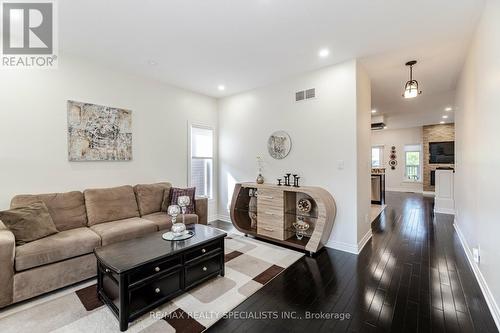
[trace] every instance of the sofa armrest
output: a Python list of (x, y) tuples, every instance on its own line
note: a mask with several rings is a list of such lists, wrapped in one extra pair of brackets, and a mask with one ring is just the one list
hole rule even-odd
[(13, 302), (13, 283), (14, 269), (15, 247), (15, 238), (13, 233), (5, 227), (0, 220), (0, 308), (10, 304)]
[(208, 199), (203, 197), (196, 197), (195, 200), (196, 215), (198, 215), (198, 223), (201, 224), (207, 225), (208, 221)]

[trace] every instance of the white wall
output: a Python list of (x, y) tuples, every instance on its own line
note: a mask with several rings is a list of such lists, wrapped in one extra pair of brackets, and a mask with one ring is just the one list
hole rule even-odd
[(457, 96), (456, 126), (456, 172), (455, 189), (456, 223), (469, 250), (474, 247), (480, 247), (481, 260), (479, 265), (475, 267), (483, 286), (487, 291), (487, 298), (492, 306), (499, 326), (500, 312), (498, 308), (500, 301), (500, 246), (499, 237), (500, 233), (498, 192), (500, 187), (500, 156), (498, 148), (500, 133), (498, 127), (500, 117), (500, 1), (488, 0), (467, 58), (459, 83)]
[[(380, 145), (384, 146), (384, 163), (383, 167), (386, 168), (386, 191), (397, 191), (422, 193), (423, 189), (422, 181), (417, 183), (413, 182), (405, 181), (404, 148), (405, 144), (422, 144), (423, 140), (422, 127), (412, 127), (414, 128), (394, 129), (389, 129), (374, 131), (372, 131), (371, 138), (371, 142), (372, 146), (376, 146)], [(392, 170), (388, 164), (390, 155), (391, 146), (396, 146), (396, 153), (398, 164), (395, 170)]]
[(367, 73), (361, 65), (357, 62), (356, 81), (356, 94), (357, 98), (356, 117), (357, 165), (357, 175), (356, 179), (357, 185), (357, 234), (358, 252), (371, 236), (371, 221), (370, 217), (371, 211), (371, 139), (371, 82)]
[[(0, 75), (0, 185), (0, 209), (6, 209), (13, 195), (23, 193), (41, 193), (129, 184), (153, 182), (167, 180), (178, 186), (185, 186), (187, 182), (187, 149), (188, 121), (217, 127), (217, 103), (215, 99), (153, 81), (113, 70), (62, 54), (58, 70), (24, 70), (2, 71)], [(67, 145), (67, 117), (66, 100), (73, 100), (126, 108), (132, 110), (133, 142), (133, 162), (68, 162)]]
[[(313, 72), (279, 83), (219, 100), (219, 213), (227, 218), (230, 200), (235, 182), (254, 181), (257, 175), (256, 155), (264, 156), (265, 163), (263, 175), (268, 183), (273, 183), (286, 172), (298, 173), (301, 177), (301, 184), (322, 186), (331, 192), (337, 203), (338, 212), (329, 244), (338, 247), (357, 247), (357, 199), (356, 188), (357, 166), (356, 125), (356, 61), (350, 61)], [(292, 141), (292, 149), (288, 157), (282, 160), (273, 160), (267, 152), (267, 139), (275, 130), (285, 130), (290, 134)], [(296, 91), (316, 87), (317, 99), (295, 103), (294, 98)], [(343, 169), (338, 168), (339, 163), (345, 164)]]

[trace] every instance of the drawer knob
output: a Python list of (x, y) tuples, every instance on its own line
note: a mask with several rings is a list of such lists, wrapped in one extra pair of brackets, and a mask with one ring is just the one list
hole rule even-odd
[(207, 271), (207, 267), (203, 267), (203, 271)]
[(155, 272), (159, 272), (160, 270), (160, 268), (159, 267), (155, 267), (154, 271), (155, 269)]
[(204, 247), (201, 251), (202, 253), (206, 253), (206, 249)]
[(155, 293), (158, 293), (156, 294), (160, 293), (161, 289), (160, 291), (160, 288), (157, 288), (155, 289)]

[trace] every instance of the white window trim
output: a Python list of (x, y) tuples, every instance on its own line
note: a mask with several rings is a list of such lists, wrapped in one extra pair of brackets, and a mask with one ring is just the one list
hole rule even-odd
[[(215, 202), (217, 194), (215, 188), (216, 190), (216, 172), (217, 168), (216, 163), (216, 129), (212, 126), (204, 124), (193, 122), (188, 122), (187, 129), (188, 143), (187, 166), (188, 164), (187, 178), (187, 182), (188, 186), (191, 186), (192, 155), (191, 136), (191, 131), (192, 127), (203, 129), (212, 130), (213, 137), (212, 140), (212, 182), (212, 198), (208, 197), (207, 196), (209, 202)], [(197, 195), (197, 197), (206, 197), (206, 196)], [(202, 158), (201, 156), (196, 158)], [(205, 158), (210, 158), (209, 156)]]
[[(414, 183), (418, 184), (419, 183), (423, 183), (423, 144), (421, 143), (417, 143), (413, 144), (404, 144), (403, 147), (404, 158), (403, 156), (404, 164), (404, 175), (403, 182), (406, 183)], [(406, 153), (409, 152), (413, 152), (416, 150), (405, 150), (406, 145), (407, 146), (411, 146), (411, 145), (415, 146), (419, 146), (419, 151), (420, 155), (419, 160), (419, 179), (417, 180), (412, 180), (407, 178), (406, 169)]]
[[(376, 144), (371, 146), (370, 153), (372, 153), (372, 149), (374, 148), (378, 148), (382, 150), (382, 152), (379, 157), (380, 159), (380, 166), (378, 167), (373, 167), (372, 165), (371, 168), (385, 168), (385, 149), (385, 145), (381, 144)], [(370, 156), (370, 160), (371, 162), (371, 157), (373, 156)], [(371, 163), (369, 164), (371, 165)]]

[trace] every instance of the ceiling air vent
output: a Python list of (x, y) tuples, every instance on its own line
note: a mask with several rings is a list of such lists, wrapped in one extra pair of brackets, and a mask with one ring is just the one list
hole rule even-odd
[(310, 89), (306, 90), (306, 99), (314, 98), (315, 96), (315, 89), (313, 88), (314, 89)]
[(371, 126), (371, 130), (380, 130), (384, 129), (385, 125), (383, 122), (379, 122), (381, 123), (372, 123)]
[(300, 92), (296, 92), (296, 96), (295, 98), (296, 102), (301, 101), (305, 99), (305, 91), (298, 91)]
[(296, 92), (295, 97), (296, 102), (302, 101), (304, 100), (311, 99), (316, 97), (315, 90), (315, 88), (305, 90)]

